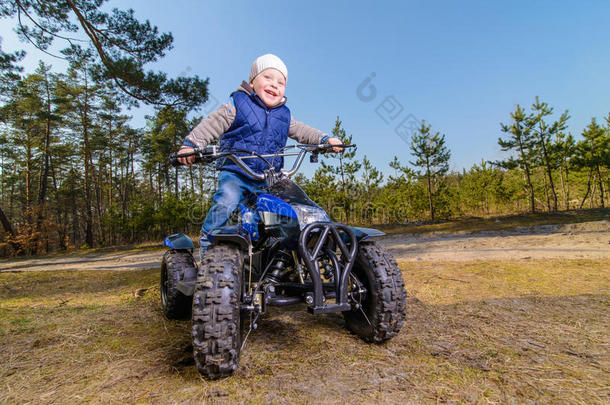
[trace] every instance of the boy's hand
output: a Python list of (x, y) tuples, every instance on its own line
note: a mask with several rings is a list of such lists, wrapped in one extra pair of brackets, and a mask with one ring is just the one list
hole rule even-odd
[[(192, 156), (178, 158), (178, 161), (183, 165), (188, 165), (186, 166), (193, 164), (196, 158), (194, 155)], [(184, 146), (179, 149), (178, 154), (185, 154), (194, 152), (194, 150), (192, 147)]]
[(332, 150), (335, 152), (341, 152), (345, 149), (340, 147), (335, 147), (335, 145), (343, 145), (342, 141), (339, 139), (335, 137), (331, 138), (328, 138), (325, 143), (328, 144), (333, 145), (333, 146)]

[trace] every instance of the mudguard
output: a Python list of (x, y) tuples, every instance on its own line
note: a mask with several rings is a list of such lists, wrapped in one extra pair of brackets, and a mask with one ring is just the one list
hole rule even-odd
[(244, 250), (248, 250), (250, 246), (249, 235), (244, 233), (244, 232), (239, 226), (235, 225), (226, 226), (217, 228), (211, 231), (208, 235), (208, 239), (212, 244), (216, 244), (224, 242), (232, 243), (237, 245)]
[(355, 236), (358, 241), (367, 239), (371, 237), (385, 235), (385, 233), (376, 229), (359, 227), (350, 227), (354, 233)]
[(177, 233), (179, 234), (174, 234), (166, 237), (164, 241), (164, 245), (170, 248), (177, 249), (194, 249), (194, 245), (192, 240), (187, 236), (181, 233)]

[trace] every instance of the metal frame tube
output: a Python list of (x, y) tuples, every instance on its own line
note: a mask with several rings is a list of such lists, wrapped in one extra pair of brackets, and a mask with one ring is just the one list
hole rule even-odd
[[(311, 277), (313, 285), (313, 301), (312, 306), (308, 308), (313, 314), (350, 310), (351, 306), (348, 302), (347, 290), (350, 273), (356, 259), (358, 242), (353, 232), (348, 226), (338, 223), (327, 223), (318, 222), (307, 225), (299, 235), (298, 249)], [(336, 281), (336, 304), (324, 304), (323, 282), (321, 278), (318, 260), (322, 247), (326, 245), (330, 237), (341, 253), (341, 258), (331, 259), (334, 265), (339, 267), (335, 269), (336, 278), (340, 281)], [(308, 238), (313, 232), (319, 232), (318, 239), (312, 249), (307, 246)], [(347, 237), (347, 245), (340, 233), (341, 230)]]

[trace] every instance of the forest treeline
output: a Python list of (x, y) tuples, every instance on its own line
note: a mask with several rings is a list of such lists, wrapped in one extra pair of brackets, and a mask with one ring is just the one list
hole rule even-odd
[[(95, 247), (158, 240), (173, 232), (197, 233), (208, 209), (215, 187), (216, 172), (212, 166), (170, 167), (168, 157), (202, 117), (192, 116), (208, 98), (208, 81), (193, 77), (168, 78), (164, 72), (147, 71), (144, 66), (163, 57), (172, 44), (172, 35), (161, 33), (148, 22), (138, 22), (132, 10), (102, 11), (103, 0), (60, 1), (52, 3), (15, 0), (0, 0), (0, 18), (12, 18), (21, 39), (48, 54), (58, 40), (66, 46), (60, 53), (70, 66), (62, 73), (41, 61), (34, 73), (24, 74), (20, 65), (24, 51), (0, 52), (0, 256), (43, 253), (81, 247)], [(295, 181), (336, 220), (358, 225), (387, 224), (471, 216), (497, 215), (531, 211), (552, 211), (606, 206), (610, 187), (610, 113), (601, 123), (593, 119), (581, 133), (571, 134), (567, 110), (556, 119), (551, 106), (536, 98), (531, 106), (515, 108), (499, 126), (498, 147), (507, 153), (504, 161), (482, 161), (460, 172), (449, 171), (451, 154), (443, 136), (425, 121), (412, 135), (409, 156), (394, 157), (387, 168), (374, 167), (364, 151), (351, 150), (323, 158), (311, 179), (299, 174)], [(144, 128), (134, 128), (126, 111), (142, 102), (156, 107)], [(337, 117), (332, 133), (347, 143), (353, 142)]]
[[(189, 110), (169, 106), (159, 106), (144, 128), (134, 128), (123, 111), (115, 84), (96, 75), (95, 66), (86, 54), (74, 60), (67, 72), (55, 73), (42, 62), (34, 73), (21, 76), (3, 93), (0, 114), (2, 125), (0, 136), (0, 213), (3, 229), (0, 239), (0, 250), (3, 255), (23, 253), (30, 254), (87, 246), (94, 247), (163, 239), (167, 234), (179, 231), (196, 234), (208, 208), (215, 185), (215, 170), (209, 166), (171, 167), (167, 158), (201, 117), (189, 118)], [(443, 136), (424, 121), (413, 136), (408, 161), (394, 156), (387, 176), (367, 158), (366, 151), (349, 150), (344, 153), (323, 157), (311, 179), (299, 174), (296, 179), (310, 196), (328, 211), (335, 220), (361, 225), (397, 223), (473, 215), (494, 215), (530, 211), (552, 211), (606, 206), (608, 197), (610, 166), (610, 114), (602, 124), (594, 120), (576, 137), (568, 131), (569, 116), (566, 111), (555, 121), (550, 105), (536, 99), (530, 108), (516, 107), (499, 127), (498, 147), (507, 152), (507, 159), (493, 162), (483, 161), (459, 172), (449, 172), (450, 152)], [(347, 143), (353, 142), (338, 117), (332, 133)]]

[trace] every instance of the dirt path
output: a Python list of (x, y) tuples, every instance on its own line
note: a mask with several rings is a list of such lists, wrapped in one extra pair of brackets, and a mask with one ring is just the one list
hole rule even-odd
[[(398, 261), (454, 261), (561, 258), (610, 259), (610, 221), (601, 221), (562, 225), (548, 225), (533, 227), (522, 227), (504, 231), (487, 231), (471, 233), (447, 233), (415, 235), (399, 234), (385, 236), (380, 238), (381, 243), (388, 248)], [(159, 266), (163, 250), (149, 250), (147, 251), (100, 253), (48, 258), (5, 260), (0, 261), (0, 272), (16, 271), (65, 270), (135, 270)]]
[(532, 227), (521, 227), (503, 231), (486, 231), (471, 233), (449, 233), (414, 235), (387, 235), (382, 238), (382, 242), (393, 254), (397, 260), (410, 261), (424, 260), (429, 261), (458, 261), (562, 258), (579, 259), (610, 259), (610, 220), (561, 225), (547, 225)]
[(156, 267), (160, 265), (163, 250), (155, 250), (137, 251), (131, 252), (127, 251), (106, 253), (99, 253), (65, 256), (30, 259), (22, 259), (4, 260), (0, 261), (0, 272), (17, 271), (39, 271), (62, 270), (136, 270)]

